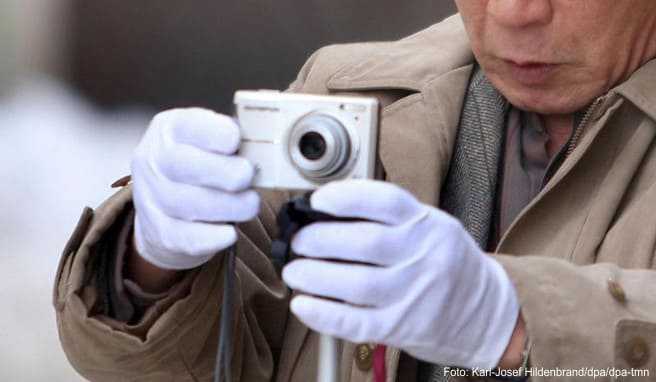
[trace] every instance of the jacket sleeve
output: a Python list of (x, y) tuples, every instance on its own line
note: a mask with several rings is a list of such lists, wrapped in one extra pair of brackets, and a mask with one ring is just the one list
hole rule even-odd
[[(223, 276), (221, 256), (190, 272), (170, 290), (166, 297), (149, 306), (138, 322), (130, 323), (114, 319), (107, 313), (105, 296), (100, 286), (109, 261), (103, 258), (103, 248), (111, 247), (126, 218), (132, 209), (131, 188), (127, 186), (105, 202), (96, 211), (86, 208), (61, 257), (55, 280), (53, 303), (55, 307), (60, 341), (71, 364), (83, 376), (94, 381), (138, 380), (143, 381), (157, 381), (166, 380), (185, 381), (210, 380), (214, 371), (222, 293)], [(263, 204), (258, 219), (239, 226), (239, 239), (237, 244), (236, 287), (235, 347), (232, 359), (234, 376), (241, 381), (268, 381), (273, 379), (276, 361), (282, 345), (288, 313), (288, 292), (267, 255), (276, 228), (275, 219), (276, 211), (289, 195), (277, 192), (263, 192)], [(301, 92), (320, 51), (316, 51), (307, 61), (287, 91)]]
[[(613, 372), (607, 368), (630, 370), (635, 369), (648, 370), (652, 377), (656, 374), (656, 270), (623, 269), (613, 264), (575, 265), (564, 260), (550, 258), (526, 256), (520, 257), (499, 255), (495, 258), (503, 265), (516, 287), (533, 347), (530, 356), (530, 365), (546, 371), (587, 368), (593, 368), (600, 372)], [(531, 380), (543, 380), (538, 375)]]
[[(101, 254), (104, 241), (121, 221), (121, 216), (132, 209), (130, 188), (126, 187), (93, 212), (87, 208), (62, 256), (56, 278), (54, 298), (60, 340), (70, 362), (82, 376), (94, 381), (143, 380), (209, 380), (212, 376), (218, 336), (218, 321), (221, 309), (222, 283), (222, 262), (219, 256), (203, 266), (186, 274), (167, 296), (150, 307), (138, 322), (130, 324), (113, 319), (104, 311), (105, 298), (97, 283), (98, 275), (103, 274)], [(266, 254), (273, 234), (276, 200), (282, 200), (284, 195), (271, 193), (265, 196), (260, 217), (239, 227), (236, 288), (235, 347), (233, 357), (233, 372), (240, 380), (257, 381), (271, 380), (274, 368), (274, 357), (281, 346), (287, 314), (288, 293)]]

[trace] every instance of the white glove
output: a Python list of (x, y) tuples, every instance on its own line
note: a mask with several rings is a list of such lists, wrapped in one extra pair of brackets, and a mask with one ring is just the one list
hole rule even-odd
[(316, 331), (358, 343), (370, 342), (384, 344), (402, 349), (417, 358), (434, 363), (471, 368), (492, 368), (497, 365), (509, 342), (519, 314), (519, 307), (515, 290), (501, 265), (480, 250), (475, 242), (456, 219), (437, 209), (420, 203), (408, 192), (390, 183), (364, 180), (348, 180), (329, 184), (317, 190), (311, 197), (312, 208), (340, 217), (348, 217), (368, 220), (356, 222), (323, 222), (311, 224), (299, 231), (292, 241), (292, 250), (307, 258), (293, 261), (283, 270), (283, 279), (292, 288), (308, 294), (295, 297), (291, 303), (291, 310), (302, 322)]
[(152, 264), (165, 269), (188, 269), (196, 267), (208, 261), (219, 251), (231, 246), (237, 239), (235, 228), (226, 222), (242, 222), (254, 218), (258, 213), (260, 201), (258, 194), (250, 188), (255, 173), (253, 165), (245, 159), (234, 155), (240, 144), (239, 128), (231, 118), (203, 109), (177, 109), (157, 114), (136, 150), (132, 163), (133, 193), (136, 212), (135, 229), (136, 248), (140, 255)]

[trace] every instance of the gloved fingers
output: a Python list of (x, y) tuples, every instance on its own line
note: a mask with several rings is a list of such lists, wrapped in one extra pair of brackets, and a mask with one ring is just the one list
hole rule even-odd
[(162, 213), (157, 209), (147, 205), (142, 211), (137, 211), (137, 216), (135, 220), (135, 240), (138, 252), (145, 258), (158, 266), (168, 269), (191, 269), (204, 263), (217, 253), (233, 245), (237, 239), (236, 229), (231, 225), (184, 221), (172, 218)]
[(174, 145), (158, 155), (154, 160), (159, 171), (164, 176), (174, 182), (209, 187), (231, 192), (235, 192), (244, 190), (251, 186), (255, 173), (255, 168), (251, 162), (241, 157), (210, 153), (188, 145)]
[(302, 322), (310, 328), (318, 332), (358, 343), (369, 342), (379, 342), (376, 335), (377, 321), (386, 317), (379, 317), (380, 312), (378, 309), (365, 307), (357, 307), (352, 305), (304, 295), (300, 295), (293, 298), (290, 305), (290, 309), (298, 318)]
[(228, 155), (234, 154), (240, 146), (240, 130), (236, 122), (231, 118), (206, 109), (198, 108), (188, 108), (186, 109), (175, 109), (159, 113), (152, 121), (151, 126), (159, 129), (165, 140), (171, 140), (176, 143), (189, 145), (206, 151)]
[(304, 259), (300, 259), (292, 262), (283, 269), (282, 276), (286, 284), (295, 290), (312, 295), (340, 300), (357, 305), (376, 307), (384, 306), (394, 298), (394, 289), (393, 280), (389, 280), (384, 268), (373, 266)]
[(311, 206), (317, 210), (340, 217), (357, 218), (376, 221), (391, 225), (402, 224), (421, 213), (424, 207), (409, 192), (391, 183), (379, 181), (356, 179), (348, 180), (331, 182), (315, 191), (311, 197)]
[(220, 190), (180, 183), (176, 183), (161, 177), (151, 177), (147, 192), (164, 214), (180, 220), (217, 223), (222, 222), (243, 222), (254, 219), (259, 212), (260, 202), (260, 197), (254, 190), (250, 190), (233, 193)]
[(386, 266), (392, 265), (403, 259), (407, 254), (410, 243), (398, 239), (399, 232), (393, 227), (379, 223), (367, 222), (320, 222), (306, 226), (295, 235), (292, 241), (292, 248), (294, 252), (307, 257), (353, 261)]

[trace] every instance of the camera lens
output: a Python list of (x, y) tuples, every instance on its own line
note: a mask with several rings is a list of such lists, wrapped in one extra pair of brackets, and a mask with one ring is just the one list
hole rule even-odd
[(308, 132), (301, 137), (299, 144), (299, 148), (304, 157), (310, 160), (317, 160), (321, 158), (326, 152), (326, 142), (320, 134), (316, 132)]
[(352, 151), (353, 147), (349, 133), (342, 123), (333, 116), (321, 113), (313, 113), (300, 118), (291, 128), (288, 143), (289, 157), (292, 164), (304, 177), (315, 182), (325, 182), (339, 177), (348, 166), (352, 158)]

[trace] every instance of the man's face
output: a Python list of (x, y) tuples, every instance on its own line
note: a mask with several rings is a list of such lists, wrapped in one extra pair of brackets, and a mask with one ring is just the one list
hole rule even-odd
[(544, 114), (565, 114), (577, 111), (625, 79), (644, 63), (656, 56), (656, 0), (456, 0), (470, 38), (474, 54), (490, 80), (512, 104), (519, 108)]

